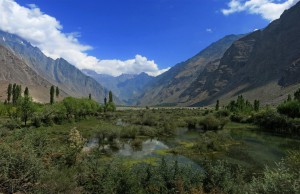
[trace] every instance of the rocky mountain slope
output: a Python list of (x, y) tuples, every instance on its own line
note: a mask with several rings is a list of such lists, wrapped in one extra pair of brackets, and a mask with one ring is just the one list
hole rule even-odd
[(138, 75), (132, 74), (123, 74), (119, 76), (115, 77), (109, 75), (103, 74), (99, 74), (94, 71), (85, 69), (83, 70), (82, 70), (85, 74), (93, 78), (100, 83), (106, 88), (109, 88), (118, 98), (126, 103), (126, 104), (131, 105), (135, 103), (137, 98), (138, 97), (142, 94), (146, 85), (154, 79), (154, 77), (147, 75), (149, 74), (144, 73), (136, 74)]
[[(198, 78), (191, 86), (185, 94), (197, 98), (196, 105), (203, 105), (212, 103), (218, 99), (227, 99), (243, 93), (260, 99), (266, 103), (275, 103), (281, 100), (289, 90), (293, 90), (294, 86), (300, 83), (300, 27), (299, 23), (300, 19), (300, 2), (293, 7), (283, 13), (280, 19), (273, 21), (269, 26), (262, 30), (258, 30), (246, 36), (235, 42), (226, 52), (216, 66), (214, 71), (208, 72), (204, 72), (198, 76)], [(259, 93), (257, 89), (262, 89), (266, 91), (270, 90), (270, 86), (272, 89), (269, 94), (264, 96), (263, 93)]]
[[(198, 55), (184, 63), (177, 65), (168, 72), (164, 73), (155, 80), (145, 93), (140, 100), (141, 104), (146, 105), (155, 105), (160, 104), (164, 105), (195, 106), (208, 105), (214, 103), (218, 98), (225, 102), (241, 94), (245, 95), (249, 99), (259, 99), (266, 104), (275, 104), (285, 99), (287, 94), (292, 92), (300, 86), (300, 27), (299, 23), (300, 19), (300, 2), (293, 7), (283, 13), (280, 19), (274, 21), (262, 30), (258, 30), (243, 37), (238, 37), (227, 45), (228, 47), (223, 50), (218, 47), (209, 53), (210, 59), (200, 56), (206, 49)], [(207, 48), (213, 47), (221, 41), (219, 41)]]
[(156, 104), (165, 105), (186, 105), (186, 97), (181, 97), (181, 94), (196, 80), (198, 76), (205, 68), (208, 63), (221, 58), (225, 52), (231, 45), (235, 41), (242, 37), (244, 35), (229, 35), (212, 44), (202, 51), (190, 59), (184, 62), (178, 64), (173, 67), (168, 71), (162, 74), (149, 83), (145, 91), (144, 95), (142, 95), (139, 101), (139, 104), (146, 105), (158, 105)]
[[(33, 46), (25, 40), (15, 35), (1, 31), (0, 32), (0, 44), (8, 48), (17, 56), (22, 60), (32, 69), (42, 77), (52, 84), (57, 86), (63, 90), (69, 95), (77, 97), (87, 97), (91, 93), (93, 97), (100, 102), (103, 102), (106, 93), (108, 93), (106, 89), (100, 84), (91, 77), (87, 76), (74, 66), (70, 64), (65, 60), (61, 58), (54, 60), (44, 55), (39, 48)], [(116, 102), (119, 104), (122, 102), (116, 98)]]
[[(31, 95), (33, 96), (35, 101), (44, 102), (48, 102), (50, 97), (49, 96), (49, 91), (52, 84), (40, 76), (34, 71), (25, 63), (21, 59), (14, 55), (11, 51), (4, 47), (0, 45), (0, 70), (1, 68), (0, 75), (0, 98), (3, 102), (7, 98), (6, 94), (6, 90), (9, 83), (15, 83), (19, 84), (23, 86), (23, 88), (28, 87)], [(66, 96), (65, 92), (61, 91), (60, 93), (62, 96)]]

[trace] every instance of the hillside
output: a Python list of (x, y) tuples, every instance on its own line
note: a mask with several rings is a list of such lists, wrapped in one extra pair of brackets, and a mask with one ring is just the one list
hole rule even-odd
[(258, 30), (243, 37), (239, 36), (228, 36), (213, 44), (194, 57), (183, 63), (177, 65), (154, 80), (140, 100), (140, 104), (145, 105), (167, 105), (190, 106), (201, 106), (215, 103), (217, 99), (227, 102), (232, 99), (241, 94), (252, 100), (257, 99), (261, 100), (265, 104), (276, 104), (285, 99), (287, 95), (299, 87), (300, 79), (300, 27), (299, 23), (300, 17), (300, 2), (293, 7), (285, 11), (279, 19), (274, 21), (262, 30)]
[(139, 100), (139, 104), (146, 105), (155, 105), (160, 104), (175, 105), (186, 104), (186, 97), (180, 97), (183, 92), (196, 80), (198, 76), (205, 68), (207, 63), (213, 61), (222, 57), (225, 52), (231, 45), (235, 41), (242, 37), (244, 35), (229, 35), (216, 42), (212, 44), (196, 55), (190, 59), (184, 62), (178, 64), (173, 67), (168, 71), (156, 77), (153, 81), (149, 83), (144, 93)]
[[(44, 55), (39, 48), (33, 46), (25, 40), (15, 35), (1, 31), (0, 32), (0, 44), (8, 48), (14, 52), (14, 54), (24, 61), (29, 67), (35, 71), (42, 77), (52, 84), (56, 85), (67, 93), (68, 95), (76, 97), (87, 97), (91, 93), (94, 98), (99, 102), (103, 102), (106, 93), (108, 93), (106, 89), (100, 84), (91, 77), (87, 76), (74, 66), (72, 65), (62, 58), (54, 60)], [(121, 101), (115, 97), (116, 103), (121, 104)]]
[[(11, 51), (4, 47), (0, 45), (0, 70), (1, 68), (0, 75), (0, 98), (3, 102), (6, 98), (6, 90), (9, 83), (15, 83), (19, 84), (23, 86), (23, 88), (28, 87), (31, 95), (32, 95), (35, 101), (44, 102), (49, 102), (49, 91), (52, 84), (40, 76), (34, 71), (25, 63), (21, 59), (14, 55)], [(60, 93), (62, 96), (66, 96), (65, 92), (61, 91)]]
[(258, 30), (246, 36), (235, 42), (227, 51), (215, 67), (214, 71), (204, 71), (199, 75), (197, 80), (184, 92), (185, 96), (192, 96), (195, 105), (204, 105), (213, 103), (218, 99), (229, 99), (243, 93), (251, 99), (256, 98), (261, 100), (265, 103), (275, 104), (284, 99), (288, 93), (292, 93), (300, 82), (300, 27), (299, 23), (300, 17), (300, 2), (293, 7), (283, 13), (280, 19), (274, 21), (263, 30)]

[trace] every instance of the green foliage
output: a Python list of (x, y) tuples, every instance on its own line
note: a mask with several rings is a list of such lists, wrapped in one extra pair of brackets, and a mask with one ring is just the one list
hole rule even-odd
[(0, 151), (1, 155), (0, 160), (0, 192), (9, 193), (23, 192), (25, 193), (33, 191), (37, 184), (40, 178), (42, 169), (40, 161), (33, 154), (29, 152), (29, 153), (24, 150), (11, 149), (8, 145), (4, 144), (0, 144)]
[(53, 104), (54, 102), (54, 95), (55, 91), (54, 86), (51, 86), (50, 91), (50, 104)]
[(12, 103), (15, 104), (17, 103), (17, 101), (21, 96), (21, 92), (22, 88), (21, 90), (21, 85), (18, 85), (14, 83), (12, 89)]
[(28, 97), (29, 95), (29, 90), (27, 86), (24, 91), (24, 97)]
[(218, 110), (220, 111), (215, 112), (215, 116), (219, 118), (225, 117), (229, 117), (230, 115), (230, 111), (225, 109), (221, 109), (223, 110)]
[(293, 100), (292, 99), (292, 98), (290, 94), (288, 94), (287, 102), (288, 100), (288, 102)]
[(293, 126), (289, 119), (285, 116), (278, 114), (276, 111), (272, 110), (267, 110), (263, 111), (254, 116), (254, 122), (261, 127), (268, 131), (275, 133), (289, 134), (294, 133), (293, 128)]
[(219, 100), (217, 100), (215, 110), (218, 111), (219, 109), (220, 104), (219, 106)]
[(277, 166), (274, 170), (267, 167), (263, 173), (263, 176), (256, 178), (254, 178), (249, 187), (249, 193), (263, 193), (290, 194), (295, 194), (299, 193), (300, 189), (300, 173), (299, 169), (300, 161), (299, 162), (300, 157), (299, 152), (290, 153), (288, 157), (277, 164)]
[(219, 119), (212, 115), (209, 115), (205, 117), (199, 121), (199, 125), (202, 126), (203, 130), (216, 130), (223, 129), (223, 127), (227, 124), (228, 120), (229, 119), (223, 118), (219, 118)]
[(196, 143), (192, 144), (192, 148), (195, 152), (200, 153), (207, 153), (213, 151), (221, 151), (226, 149), (226, 144), (230, 144), (233, 141), (231, 137), (228, 133), (222, 131), (218, 132), (212, 131), (208, 131), (200, 135)]
[(290, 100), (292, 101), (288, 101), (281, 104), (277, 107), (277, 109), (279, 113), (287, 116), (293, 118), (300, 117), (300, 101), (296, 100)]
[(246, 175), (245, 172), (239, 165), (231, 164), (225, 161), (224, 161), (219, 160), (213, 163), (212, 163), (208, 161), (205, 163), (205, 167), (207, 176), (205, 177), (204, 184), (204, 190), (209, 193), (229, 193), (236, 194), (245, 193), (245, 187), (246, 185), (244, 180)]
[(116, 111), (116, 107), (114, 103), (112, 102), (108, 102), (105, 106), (105, 110), (109, 112), (113, 112)]
[(12, 86), (11, 82), (8, 86), (7, 91), (7, 102), (9, 103), (11, 99), (12, 93)]
[[(234, 112), (238, 113), (241, 112), (248, 113), (254, 110), (254, 108), (252, 104), (247, 100), (246, 101), (242, 95), (240, 95), (239, 97), (238, 95), (237, 101), (234, 101), (234, 100), (229, 103), (226, 107), (226, 109), (230, 111), (230, 112)], [(256, 107), (258, 104), (258, 110), (259, 108), (259, 101), (257, 105), (256, 103)], [(257, 101), (256, 102), (257, 104)]]
[(113, 103), (113, 96), (112, 91), (109, 91), (109, 103)]
[(163, 159), (157, 166), (153, 166), (145, 164), (141, 164), (137, 165), (133, 168), (128, 168), (122, 164), (122, 161), (112, 161), (100, 164), (100, 162), (96, 157), (90, 156), (85, 159), (80, 166), (79, 173), (77, 180), (79, 185), (83, 187), (86, 192), (91, 193), (168, 193), (189, 193), (194, 188), (201, 188), (204, 175), (201, 171), (193, 169), (190, 167), (179, 166), (177, 162), (168, 163)]
[(294, 99), (300, 101), (300, 89), (298, 89), (294, 94)]
[(32, 98), (28, 96), (26, 96), (18, 99), (17, 104), (17, 111), (20, 116), (22, 121), (24, 121), (25, 126), (27, 125), (27, 121), (31, 118), (36, 109), (36, 108), (33, 102), (32, 103)]
[(260, 108), (260, 104), (259, 100), (254, 100), (254, 111), (258, 112)]
[(60, 91), (57, 85), (56, 88), (55, 93), (57, 99), (59, 97)]

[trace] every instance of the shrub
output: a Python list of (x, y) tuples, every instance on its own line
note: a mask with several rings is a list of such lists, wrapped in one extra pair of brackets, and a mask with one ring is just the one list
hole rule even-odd
[(215, 117), (211, 115), (207, 116), (201, 120), (200, 119), (199, 125), (203, 127), (204, 130), (215, 130), (222, 129), (226, 123), (221, 123), (221, 121)]
[(37, 184), (40, 177), (42, 168), (40, 161), (36, 159), (36, 157), (31, 153), (25, 152), (22, 150), (17, 151), (12, 149), (8, 146), (4, 144), (0, 144), (0, 151), (1, 155), (0, 160), (0, 192), (9, 193), (14, 193), (18, 192), (25, 193), (31, 193), (34, 189)]
[(254, 118), (254, 122), (261, 127), (271, 132), (284, 133), (291, 133), (293, 127), (292, 123), (286, 116), (278, 114), (278, 113), (272, 110), (266, 110), (255, 115)]
[(230, 111), (225, 109), (224, 109), (217, 111), (215, 114), (216, 117), (226, 117), (230, 116)]
[(249, 193), (278, 193), (295, 194), (299, 193), (300, 188), (299, 155), (299, 151), (294, 153), (290, 153), (287, 158), (278, 163), (276, 168), (270, 169), (271, 168), (266, 168), (263, 173), (262, 177), (254, 178), (249, 187)]
[(293, 118), (300, 117), (300, 101), (296, 100), (292, 101), (288, 101), (279, 105), (277, 108), (278, 112), (281, 114), (283, 114), (289, 117)]
[(15, 119), (11, 119), (7, 121), (4, 126), (9, 129), (12, 130), (19, 128), (21, 128), (21, 124), (19, 120)]

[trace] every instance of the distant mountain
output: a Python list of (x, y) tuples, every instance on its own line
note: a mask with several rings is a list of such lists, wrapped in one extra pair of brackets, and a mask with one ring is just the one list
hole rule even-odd
[(244, 36), (242, 35), (229, 35), (216, 42), (212, 44), (202, 51), (190, 59), (184, 62), (178, 64), (173, 67), (168, 71), (162, 74), (157, 77), (152, 81), (148, 85), (143, 96), (139, 99), (139, 104), (146, 105), (189, 105), (185, 96), (181, 97), (181, 94), (196, 80), (198, 76), (205, 68), (208, 63), (216, 60), (221, 58), (225, 52), (232, 44), (235, 41)]
[[(300, 27), (299, 23), (300, 19), (300, 3), (297, 3), (296, 5), (283, 13), (279, 19), (272, 22), (264, 30), (258, 30), (236, 41), (226, 52), (219, 62), (217, 62), (211, 71), (206, 70), (199, 74), (198, 78), (184, 94), (192, 98), (197, 99), (194, 105), (204, 105), (213, 103), (218, 99), (229, 99), (243, 93), (247, 98), (252, 99), (256, 98), (266, 103), (276, 104), (284, 99), (288, 93), (292, 93), (299, 85), (300, 81)], [(206, 67), (214, 66), (210, 64)]]
[[(0, 45), (0, 70), (1, 68), (0, 75), (0, 98), (3, 102), (7, 98), (6, 91), (9, 83), (15, 83), (19, 84), (23, 86), (23, 91), (28, 86), (30, 93), (33, 97), (35, 101), (44, 102), (49, 102), (49, 94), (50, 88), (52, 84), (40, 76), (34, 71), (23, 61), (19, 58), (11, 51), (4, 47)], [(61, 90), (60, 95), (62, 96), (66, 96), (66, 93)]]
[[(57, 86), (67, 93), (69, 95), (77, 97), (87, 97), (91, 93), (94, 98), (100, 102), (103, 102), (105, 94), (107, 93), (106, 89), (91, 77), (87, 76), (74, 66), (72, 65), (62, 58), (54, 60), (44, 55), (39, 48), (33, 46), (28, 42), (20, 37), (6, 32), (0, 31), (0, 44), (11, 50), (16, 56), (22, 60), (33, 70), (39, 75), (45, 79), (52, 84)], [(120, 102), (116, 97), (116, 101), (119, 105)]]
[(110, 90), (120, 99), (126, 103), (130, 105), (135, 104), (137, 99), (144, 91), (145, 86), (155, 78), (149, 75), (145, 73), (135, 74), (123, 74), (119, 76), (115, 77), (109, 75), (103, 74), (99, 74), (92, 70), (89, 70), (85, 69), (83, 70), (82, 70), (85, 74), (93, 78), (106, 88)]
[(279, 19), (274, 21), (262, 30), (258, 30), (243, 37), (239, 36), (228, 36), (213, 44), (194, 57), (183, 63), (177, 65), (168, 71), (156, 78), (148, 87), (145, 93), (140, 100), (140, 104), (147, 105), (168, 105), (191, 106), (199, 106), (213, 104), (219, 99), (224, 103), (242, 94), (248, 99), (252, 100), (257, 99), (266, 104), (276, 104), (284, 100), (288, 94), (299, 88), (300, 84), (300, 2), (290, 9), (285, 11)]

